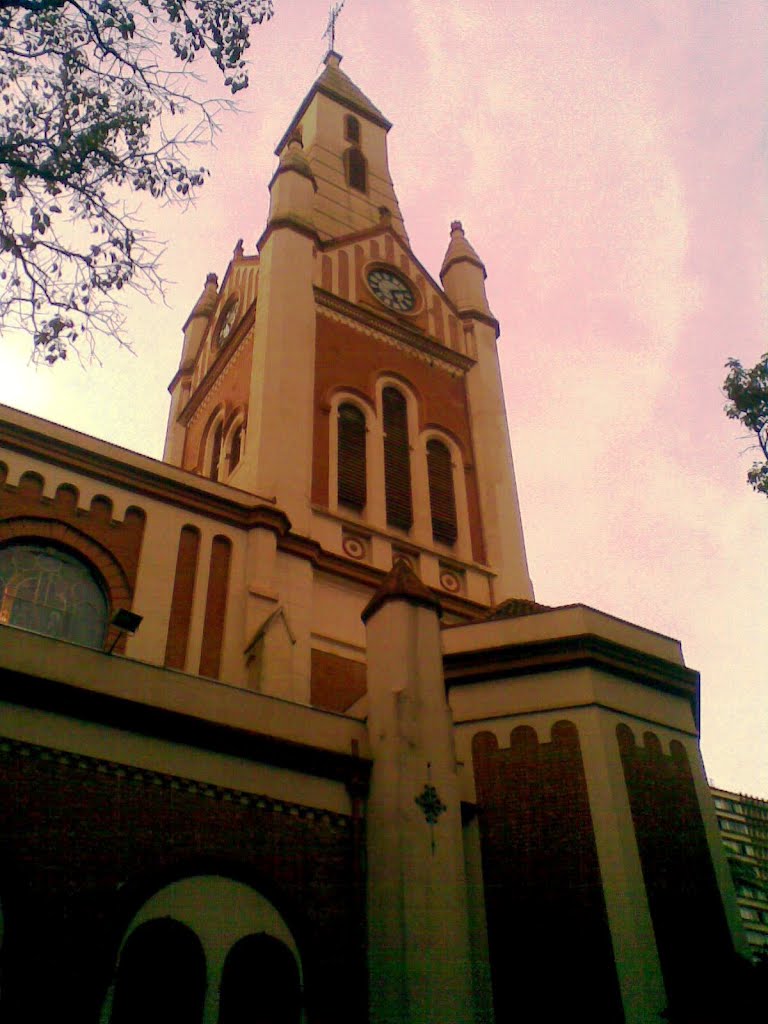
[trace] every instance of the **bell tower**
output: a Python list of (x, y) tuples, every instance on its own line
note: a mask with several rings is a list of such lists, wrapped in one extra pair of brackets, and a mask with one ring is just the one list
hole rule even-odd
[[(365, 637), (358, 616), (373, 590), (399, 558), (443, 601), (448, 621), (469, 621), (505, 598), (532, 600), (496, 347), (500, 332), (485, 295), (485, 266), (456, 221), (438, 279), (412, 250), (388, 165), (389, 122), (341, 68), (341, 57), (331, 49), (319, 74), (276, 147), (277, 167), (270, 183), (270, 213), (253, 255), (239, 242), (221, 282), (211, 274), (187, 322), (181, 364), (174, 379), (165, 458), (181, 467), (269, 502), (288, 517), (293, 545), (305, 552), (300, 568), (281, 569), (279, 554), (253, 556), (263, 583), (250, 589), (277, 596), (288, 632), (280, 662), (293, 680), (285, 694), (326, 702), (331, 699), (317, 679), (352, 673), (355, 685), (331, 686), (336, 710), (364, 688)], [(272, 612), (256, 598), (246, 611), (246, 647)]]

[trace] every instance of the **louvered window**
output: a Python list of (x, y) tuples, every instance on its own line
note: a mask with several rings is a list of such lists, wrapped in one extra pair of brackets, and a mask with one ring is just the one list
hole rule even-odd
[(457, 522), (452, 463), (449, 449), (441, 441), (433, 439), (427, 442), (427, 462), (433, 539), (450, 545), (456, 542), (457, 535)]
[(345, 117), (345, 138), (349, 141), (359, 145), (360, 142), (360, 125), (358, 120), (350, 114)]
[(367, 192), (367, 187), (366, 160), (362, 153), (359, 149), (352, 147), (347, 152), (347, 165), (348, 183), (350, 187), (362, 192)]
[(396, 388), (386, 387), (382, 394), (383, 412), (386, 509), (388, 524), (406, 530), (410, 529), (413, 520), (407, 406), (404, 396)]
[(357, 406), (347, 403), (339, 406), (338, 417), (338, 502), (362, 512), (366, 502), (366, 423), (364, 414)]
[(215, 428), (212, 442), (210, 468), (209, 475), (211, 480), (218, 481), (222, 444), (222, 425), (220, 421)]
[(230, 444), (229, 469), (231, 473), (239, 463), (241, 455), (243, 430), (242, 425), (238, 425), (233, 432)]

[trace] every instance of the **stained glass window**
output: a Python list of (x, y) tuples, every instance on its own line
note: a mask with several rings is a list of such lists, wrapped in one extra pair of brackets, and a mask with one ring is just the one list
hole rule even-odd
[(108, 617), (108, 604), (102, 589), (86, 565), (76, 558), (60, 550), (40, 544), (14, 544), (0, 549), (0, 622), (95, 648), (102, 648)]

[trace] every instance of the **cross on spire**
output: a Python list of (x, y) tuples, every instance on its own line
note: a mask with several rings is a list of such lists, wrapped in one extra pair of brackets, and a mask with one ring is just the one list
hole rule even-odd
[(335, 32), (336, 22), (345, 3), (345, 0), (338, 0), (338, 2), (331, 6), (329, 13), (328, 22), (327, 26), (322, 38), (328, 38), (329, 42), (328, 53), (335, 51)]

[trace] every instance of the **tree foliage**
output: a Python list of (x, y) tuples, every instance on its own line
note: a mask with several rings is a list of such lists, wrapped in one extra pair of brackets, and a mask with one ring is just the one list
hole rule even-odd
[(761, 357), (754, 367), (745, 369), (739, 360), (731, 358), (725, 363), (728, 373), (722, 390), (728, 399), (725, 408), (726, 415), (742, 424), (757, 441), (749, 447), (761, 451), (763, 459), (754, 462), (747, 475), (748, 481), (755, 491), (768, 495), (768, 352)]
[(190, 66), (204, 54), (213, 60), (232, 94), (249, 85), (244, 58), (251, 27), (272, 15), (272, 0), (0, 0), (0, 326), (25, 330), (32, 336), (34, 357), (52, 364), (73, 348), (92, 350), (97, 335), (106, 333), (118, 338), (123, 319), (118, 293), (127, 286), (149, 293), (160, 286), (157, 244), (139, 225), (135, 215), (136, 193), (144, 193), (162, 202), (187, 203), (208, 173), (190, 162), (190, 146), (211, 140), (219, 113), (233, 101), (198, 98), (201, 90)]

